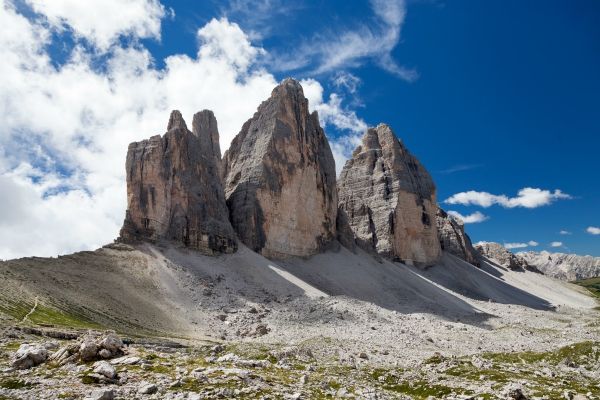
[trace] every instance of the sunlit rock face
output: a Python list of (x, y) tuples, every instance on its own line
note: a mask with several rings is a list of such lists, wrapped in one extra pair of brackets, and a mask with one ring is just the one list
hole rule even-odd
[(337, 196), (334, 158), (316, 112), (309, 113), (307, 100), (299, 83), (292, 79), (286, 79), (272, 91), (271, 97), (262, 103), (253, 117), (246, 122), (224, 156), (225, 191), (232, 224), (241, 241), (255, 251), (269, 257), (308, 256), (320, 252), (336, 237)]

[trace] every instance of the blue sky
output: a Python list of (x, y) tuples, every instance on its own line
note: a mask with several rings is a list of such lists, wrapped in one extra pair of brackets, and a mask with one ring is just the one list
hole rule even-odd
[[(523, 250), (550, 250), (600, 256), (600, 234), (592, 234), (600, 224), (600, 187), (598, 153), (600, 141), (600, 3), (592, 0), (531, 2), (513, 1), (339, 1), (289, 2), (275, 0), (243, 1), (179, 1), (135, 0), (127, 10), (116, 0), (89, 3), (97, 10), (77, 10), (69, 0), (58, 0), (51, 5), (35, 0), (4, 2), (2, 20), (12, 25), (15, 38), (3, 31), (4, 59), (33, 59), (35, 76), (16, 61), (5, 69), (4, 77), (13, 75), (8, 89), (0, 89), (1, 112), (11, 117), (0, 128), (0, 190), (19, 194), (0, 202), (15, 209), (25, 204), (39, 213), (25, 210), (0, 217), (0, 257), (56, 254), (96, 246), (116, 236), (124, 208), (123, 160), (127, 142), (162, 132), (170, 108), (181, 108), (187, 119), (196, 108), (215, 108), (225, 146), (276, 82), (290, 75), (303, 80), (307, 96), (319, 112), (333, 144), (337, 162), (348, 156), (365, 124), (388, 123), (435, 177), (441, 206), (465, 216), (482, 213), (484, 221), (465, 225), (473, 240), (528, 244)], [(41, 248), (16, 245), (32, 230), (27, 225), (40, 226), (32, 235), (50, 242)], [(467, 191), (476, 192), (456, 197), (455, 205), (443, 202), (452, 196)], [(540, 188), (516, 198), (523, 188)], [(19, 79), (35, 83), (19, 86), (13, 82)], [(64, 225), (73, 226), (73, 235), (65, 233)], [(33, 108), (22, 115), (14, 109)], [(33, 99), (21, 104), (14, 98)], [(41, 94), (55, 91), (48, 100)]]

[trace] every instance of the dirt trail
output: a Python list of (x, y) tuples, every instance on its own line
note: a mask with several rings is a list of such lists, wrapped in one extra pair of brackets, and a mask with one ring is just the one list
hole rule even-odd
[(30, 311), (25, 315), (21, 321), (21, 323), (25, 323), (29, 317), (30, 316), (34, 313), (38, 305), (39, 297), (40, 296), (36, 296), (34, 300), (34, 304)]

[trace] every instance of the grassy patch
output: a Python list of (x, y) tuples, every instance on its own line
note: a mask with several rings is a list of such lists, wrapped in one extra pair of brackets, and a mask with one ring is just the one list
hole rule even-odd
[(6, 380), (0, 381), (0, 387), (7, 389), (20, 389), (29, 388), (33, 386), (34, 386), (34, 384), (22, 380), (16, 379), (8, 379)]
[(0, 312), (9, 315), (17, 320), (21, 321), (27, 316), (26, 322), (37, 324), (65, 326), (74, 328), (95, 329), (103, 328), (102, 326), (94, 322), (77, 312), (65, 312), (55, 307), (46, 305), (40, 302), (38, 303), (33, 312), (29, 314), (34, 306), (35, 302), (15, 302), (8, 299), (3, 299), (0, 303)]
[(574, 283), (581, 286), (586, 288), (592, 295), (598, 298), (600, 298), (600, 278), (598, 277), (596, 278), (592, 278), (576, 281)]

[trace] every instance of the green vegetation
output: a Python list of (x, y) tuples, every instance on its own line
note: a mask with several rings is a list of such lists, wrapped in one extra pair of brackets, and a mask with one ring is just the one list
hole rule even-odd
[(26, 381), (15, 379), (8, 379), (6, 380), (0, 381), (0, 387), (7, 389), (19, 389), (28, 388), (34, 385), (34, 384), (26, 382)]
[(575, 281), (574, 283), (581, 286), (586, 288), (593, 296), (600, 298), (600, 277), (596, 277), (598, 278), (591, 278), (578, 281)]
[(0, 312), (8, 315), (19, 321), (26, 323), (41, 325), (50, 325), (65, 326), (74, 328), (93, 329), (100, 329), (102, 326), (90, 320), (77, 311), (66, 312), (55, 307), (46, 305), (39, 301), (36, 306), (35, 302), (15, 302), (8, 299), (3, 299), (0, 303)]

